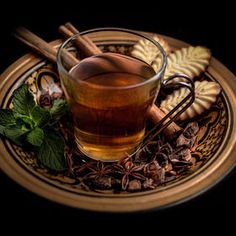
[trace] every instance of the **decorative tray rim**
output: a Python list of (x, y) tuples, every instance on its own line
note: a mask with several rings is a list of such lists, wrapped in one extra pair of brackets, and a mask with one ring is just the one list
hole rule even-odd
[[(4, 158), (0, 158), (0, 168), (15, 181), (29, 190), (37, 194), (53, 201), (78, 208), (97, 211), (124, 212), (147, 210), (155, 208), (161, 208), (174, 205), (181, 202), (187, 201), (204, 192), (224, 178), (236, 165), (236, 140), (233, 140), (232, 134), (236, 132), (236, 88), (232, 85), (236, 81), (234, 75), (220, 62), (216, 59), (212, 58), (208, 71), (213, 77), (219, 79), (220, 83), (223, 88), (223, 93), (227, 101), (228, 110), (230, 111), (229, 120), (230, 125), (227, 129), (227, 134), (228, 140), (224, 139), (224, 143), (218, 151), (218, 155), (222, 155), (222, 158), (213, 159), (209, 161), (199, 170), (187, 177), (169, 186), (165, 186), (159, 191), (158, 189), (149, 191), (129, 194), (109, 195), (99, 193), (84, 193), (80, 195), (73, 193), (68, 193), (59, 189), (55, 186), (44, 185), (40, 179), (33, 177), (29, 172), (18, 169), (18, 164)], [(3, 96), (2, 91), (5, 85), (11, 81), (14, 81), (14, 74), (22, 70), (27, 66), (27, 69), (36, 64), (45, 61), (41, 58), (29, 53), (21, 57), (4, 71), (0, 77), (0, 100)], [(162, 35), (169, 42), (171, 46), (175, 48), (190, 45), (182, 41)], [(7, 147), (1, 141), (0, 146), (0, 156), (3, 157)], [(56, 47), (62, 40), (56, 40), (50, 43)], [(171, 187), (171, 191), (162, 191), (167, 189)], [(133, 198), (137, 201), (133, 204)], [(148, 34), (154, 34), (152, 33), (144, 32)], [(158, 202), (161, 198), (161, 204)]]

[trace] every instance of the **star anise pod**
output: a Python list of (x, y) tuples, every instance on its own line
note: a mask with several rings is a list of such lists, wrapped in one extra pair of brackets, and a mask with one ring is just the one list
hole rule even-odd
[(113, 168), (111, 164), (109, 164), (105, 165), (103, 162), (97, 161), (92, 161), (88, 163), (84, 163), (84, 165), (80, 166), (80, 169), (78, 169), (78, 172), (83, 172), (87, 170), (88, 173), (83, 177), (83, 180), (89, 187), (97, 189), (111, 189), (113, 184), (112, 183), (113, 178), (110, 176), (108, 175), (111, 174), (113, 172)]
[(97, 178), (106, 176), (111, 173), (112, 173), (113, 168), (111, 164), (106, 165), (105, 166), (103, 162), (99, 161), (95, 162), (91, 162), (86, 165), (86, 169), (87, 167), (89, 171), (89, 173), (84, 176), (84, 179), (87, 180), (97, 179)]
[(76, 177), (80, 177), (83, 171), (82, 170), (86, 169), (85, 166), (90, 164), (83, 159), (83, 154), (76, 149), (78, 148), (74, 148), (72, 149), (67, 146), (66, 145), (65, 152), (66, 158), (68, 165), (68, 174), (73, 176)]
[(121, 182), (122, 188), (122, 190), (126, 190), (129, 184), (130, 179), (131, 175), (134, 179), (143, 180), (147, 179), (140, 173), (143, 169), (144, 165), (135, 165), (132, 161), (128, 160), (127, 162), (122, 165), (119, 163), (115, 164), (114, 167), (115, 170), (117, 174), (123, 175)]
[[(85, 174), (89, 171), (91, 170), (89, 169), (92, 167), (97, 165), (97, 162), (95, 161), (87, 161), (89, 162), (82, 160), (80, 163), (73, 167), (73, 171), (75, 175), (80, 176), (84, 175)], [(88, 173), (88, 174), (91, 173), (91, 172)]]

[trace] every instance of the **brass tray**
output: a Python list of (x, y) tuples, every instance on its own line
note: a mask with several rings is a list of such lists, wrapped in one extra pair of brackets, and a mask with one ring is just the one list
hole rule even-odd
[[(117, 212), (128, 212), (161, 208), (179, 203), (185, 201), (194, 197), (208, 189), (220, 180), (235, 166), (236, 160), (236, 139), (233, 137), (236, 132), (236, 94), (235, 77), (227, 68), (214, 58), (212, 58), (208, 69), (204, 76), (208, 79), (217, 81), (222, 86), (222, 92), (217, 101), (210, 110), (198, 118), (201, 124), (199, 146), (194, 154), (199, 160), (189, 171), (176, 180), (152, 190), (136, 193), (128, 193), (116, 194), (90, 191), (77, 184), (74, 184), (74, 180), (61, 174), (55, 174), (37, 165), (37, 163), (30, 153), (26, 153), (20, 148), (3, 139), (0, 140), (0, 169), (18, 183), (29, 190), (43, 197), (62, 204), (78, 208), (98, 211)], [(26, 82), (30, 83), (36, 97), (40, 94), (42, 89), (49, 89), (51, 92), (60, 90), (60, 82), (55, 67), (47, 61), (44, 60), (31, 54), (27, 54), (18, 60), (3, 72), (0, 78), (0, 104), (3, 109), (10, 106), (12, 93), (21, 83)], [(105, 36), (99, 33), (90, 34), (90, 36), (104, 51), (108, 46), (110, 51), (119, 51), (125, 53), (130, 51), (130, 42), (135, 41), (135, 38), (123, 38), (118, 33), (114, 32)], [(174, 50), (189, 45), (181, 41), (168, 37), (163, 36), (169, 43)], [(56, 46), (60, 44), (60, 39), (51, 43)]]

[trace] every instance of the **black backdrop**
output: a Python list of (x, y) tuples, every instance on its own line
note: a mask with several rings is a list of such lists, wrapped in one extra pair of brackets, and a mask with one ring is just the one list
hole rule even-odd
[[(49, 0), (47, 3), (40, 2), (22, 3), (10, 3), (1, 9), (0, 26), (2, 31), (0, 39), (0, 68), (1, 72), (18, 58), (30, 51), (11, 35), (15, 27), (22, 25), (28, 28), (48, 41), (58, 38), (57, 28), (59, 24), (70, 21), (81, 30), (105, 26), (115, 26), (159, 33), (183, 40), (194, 45), (204, 45), (212, 50), (212, 54), (230, 69), (234, 73), (236, 72), (235, 65), (235, 33), (233, 9), (227, 2), (210, 4), (207, 8), (206, 3), (194, 2), (183, 5), (170, 3), (162, 4), (156, 1), (157, 7), (152, 3), (146, 2), (129, 5), (123, 2), (97, 3), (78, 3), (73, 4), (69, 1), (64, 4), (58, 3), (49, 4)], [(81, 225), (87, 226), (99, 223), (98, 228), (106, 229), (107, 225), (119, 226), (120, 233), (123, 225), (133, 229), (141, 227), (147, 230), (157, 224), (157, 228), (164, 228), (164, 223), (171, 226), (175, 222), (179, 223), (177, 228), (168, 227), (168, 231), (173, 230), (184, 231), (182, 227), (189, 224), (199, 230), (211, 220), (215, 220), (214, 227), (221, 225), (222, 219), (230, 219), (229, 215), (236, 210), (236, 169), (231, 174), (215, 187), (206, 193), (188, 202), (172, 208), (157, 212), (155, 211), (131, 215), (127, 214), (117, 215), (103, 214), (81, 211), (57, 204), (41, 198), (17, 185), (0, 171), (0, 213), (4, 218), (4, 222), (17, 222), (21, 221), (34, 223), (39, 228), (54, 221), (58, 229), (69, 222), (74, 222), (72, 228)], [(88, 231), (94, 228), (86, 227)], [(141, 223), (138, 227), (137, 222)]]

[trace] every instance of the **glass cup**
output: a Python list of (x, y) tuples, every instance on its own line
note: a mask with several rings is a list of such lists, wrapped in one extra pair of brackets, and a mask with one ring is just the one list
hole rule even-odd
[[(79, 149), (87, 156), (97, 160), (106, 161), (115, 161), (119, 160), (128, 154), (131, 155), (141, 146), (146, 137), (145, 135), (146, 123), (150, 107), (153, 105), (160, 90), (164, 86), (186, 86), (190, 91), (189, 95), (158, 124), (147, 135), (157, 134), (158, 130), (164, 129), (171, 122), (193, 102), (194, 98), (194, 86), (191, 80), (183, 75), (176, 75), (162, 82), (167, 62), (167, 57), (163, 48), (154, 40), (145, 34), (140, 33), (132, 30), (115, 28), (98, 28), (83, 32), (72, 37), (65, 41), (59, 48), (57, 58), (58, 69), (65, 95), (72, 113), (75, 139)], [(130, 53), (134, 44), (141, 40), (147, 40), (154, 48), (156, 55), (151, 61), (145, 61), (135, 58)], [(79, 43), (81, 36), (91, 37), (89, 39), (97, 38), (94, 42), (102, 48), (104, 52), (96, 55), (85, 58), (83, 54), (83, 49)], [(176, 77), (185, 77), (190, 83), (172, 81)], [(189, 101), (187, 105), (182, 106), (187, 100)], [(169, 117), (178, 111), (174, 117)], [(153, 68), (155, 64), (155, 71)]]

